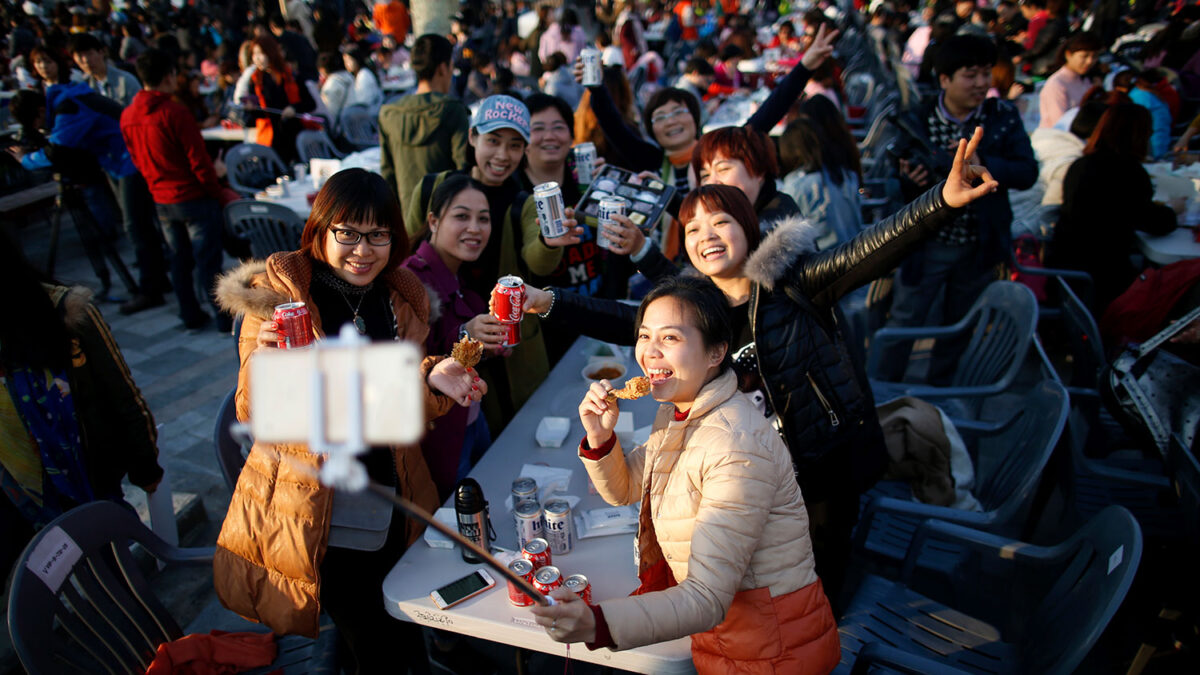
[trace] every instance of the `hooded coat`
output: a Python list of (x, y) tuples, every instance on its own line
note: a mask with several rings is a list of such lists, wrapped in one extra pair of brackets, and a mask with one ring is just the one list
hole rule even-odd
[[(114, 178), (124, 178), (136, 172), (120, 128), (121, 109), (118, 103), (95, 92), (86, 83), (69, 83), (50, 86), (46, 93), (46, 125), (50, 130), (47, 139), (50, 146), (84, 151), (94, 156), (100, 167)], [(29, 169), (50, 167), (53, 158), (61, 161), (67, 158), (47, 156), (47, 150), (40, 150), (22, 158), (22, 165)]]
[(409, 95), (395, 103), (385, 105), (379, 109), (379, 127), (381, 158), (381, 173), (386, 181), (395, 188), (406, 212), (410, 206), (406, 203), (415, 187), (425, 175), (465, 167), (467, 162), (466, 149), (468, 144), (469, 110), (459, 99), (437, 92)]
[(221, 199), (222, 190), (196, 120), (185, 106), (171, 99), (169, 95), (144, 89), (135, 96), (132, 103), (122, 114), (120, 127), (134, 162), (145, 178), (155, 204), (177, 204), (206, 198)]
[[(214, 586), (224, 606), (281, 634), (317, 635), (320, 606), (320, 568), (328, 543), (333, 492), (315, 478), (322, 461), (302, 444), (254, 444), (240, 475), (219, 536), (214, 561)], [(325, 336), (318, 307), (311, 302), (312, 261), (305, 252), (275, 253), (264, 262), (254, 260), (228, 273), (218, 282), (217, 297), (223, 309), (243, 317), (238, 343), (241, 364), (236, 397), (237, 418), (245, 422), (249, 417), (249, 365), (261, 323), (271, 319), (275, 305), (300, 300), (309, 306), (315, 338)], [(409, 270), (393, 267), (378, 278), (390, 289), (399, 338), (424, 345), (429, 330), (430, 306), (425, 287)], [(393, 447), (398, 492), (431, 513), (438, 506), (437, 493), (419, 445)], [(446, 413), (454, 404), (451, 399), (426, 388), (424, 404), (426, 423)], [(406, 523), (407, 541), (414, 542), (424, 525), (410, 519)], [(427, 356), (420, 367), (425, 376), (442, 357)]]

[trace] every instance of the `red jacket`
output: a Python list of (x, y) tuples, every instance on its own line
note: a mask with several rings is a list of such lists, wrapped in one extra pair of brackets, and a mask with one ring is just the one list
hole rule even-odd
[(174, 204), (206, 198), (220, 199), (221, 187), (206, 148), (197, 123), (186, 107), (162, 93), (146, 90), (139, 91), (121, 116), (121, 130), (133, 161), (146, 180), (153, 198), (157, 204)]

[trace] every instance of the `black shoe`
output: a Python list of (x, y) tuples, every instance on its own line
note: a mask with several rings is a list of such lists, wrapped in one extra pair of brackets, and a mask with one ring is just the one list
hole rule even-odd
[(212, 321), (212, 317), (206, 313), (202, 312), (195, 317), (188, 319), (184, 319), (184, 328), (193, 332), (198, 331), (206, 327)]
[(131, 315), (149, 309), (162, 306), (166, 304), (164, 298), (160, 295), (153, 296), (147, 295), (136, 295), (131, 299), (121, 304), (119, 308), (120, 313), (124, 315)]

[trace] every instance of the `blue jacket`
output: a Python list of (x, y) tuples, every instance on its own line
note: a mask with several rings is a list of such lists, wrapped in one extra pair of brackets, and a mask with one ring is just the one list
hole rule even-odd
[[(979, 258), (975, 264), (981, 269), (1009, 259), (1012, 245), (1011, 230), (1013, 215), (1007, 191), (1029, 189), (1037, 180), (1038, 164), (1019, 112), (1012, 104), (997, 98), (989, 98), (981, 105), (984, 116), (984, 134), (977, 151), (980, 160), (1000, 185), (996, 192), (979, 199), (971, 205), (979, 222)], [(938, 96), (930, 101), (914, 107), (900, 119), (901, 132), (894, 146), (894, 157), (920, 162), (928, 168), (934, 183), (947, 178), (953, 161), (953, 153), (946, 149), (935, 147), (930, 140), (927, 120), (938, 103)], [(902, 176), (901, 181), (906, 199), (912, 199), (926, 191)], [(920, 258), (914, 257), (910, 264), (918, 264)]]
[(1172, 119), (1169, 107), (1152, 92), (1134, 87), (1129, 93), (1130, 99), (1135, 103), (1150, 110), (1152, 121), (1152, 134), (1150, 140), (1149, 154), (1152, 159), (1164, 157), (1170, 149)]
[[(121, 109), (119, 104), (96, 93), (85, 83), (70, 83), (50, 86), (47, 91), (46, 124), (50, 131), (47, 140), (52, 145), (86, 151), (95, 156), (102, 169), (115, 178), (122, 178), (136, 173), (119, 125)], [(53, 164), (43, 148), (22, 158), (22, 165), (29, 169), (46, 168)]]

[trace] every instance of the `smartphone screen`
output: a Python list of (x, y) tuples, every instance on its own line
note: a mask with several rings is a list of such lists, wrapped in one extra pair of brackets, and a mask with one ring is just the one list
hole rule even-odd
[(494, 581), (488, 573), (482, 570), (476, 571), (458, 580), (444, 586), (432, 592), (430, 597), (439, 608), (444, 609), (459, 603), (495, 585)]

